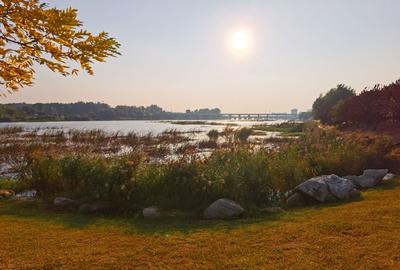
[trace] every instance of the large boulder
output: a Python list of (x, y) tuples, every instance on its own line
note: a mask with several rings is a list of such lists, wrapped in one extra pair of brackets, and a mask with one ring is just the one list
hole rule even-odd
[(324, 178), (324, 180), (327, 186), (329, 191), (333, 196), (339, 200), (347, 200), (351, 198), (351, 193), (352, 191), (355, 187), (353, 183), (350, 180), (342, 178), (338, 176), (334, 175), (330, 175)]
[(78, 203), (74, 200), (69, 198), (63, 197), (56, 197), (53, 201), (53, 205), (58, 209), (70, 209), (76, 207)]
[(343, 177), (353, 182), (354, 185), (360, 188), (370, 188), (374, 187), (380, 183), (384, 177), (388, 174), (388, 170), (386, 169), (366, 169), (368, 170), (364, 170), (363, 174), (359, 176), (347, 176)]
[(211, 204), (204, 212), (204, 217), (207, 219), (228, 219), (237, 218), (241, 216), (244, 212), (244, 209), (237, 203), (233, 201), (228, 199), (222, 198), (223, 199), (219, 199)]
[(13, 190), (7, 189), (0, 189), (0, 198), (10, 198), (15, 195), (15, 192)]
[(387, 174), (388, 174), (389, 170), (387, 169), (368, 169), (363, 171), (363, 176), (368, 177), (369, 177), (380, 180)]
[(327, 201), (327, 199), (330, 195), (327, 184), (324, 181), (324, 180), (326, 176), (319, 176), (310, 179), (302, 183), (296, 187), (295, 186), (295, 190), (299, 193), (303, 194), (319, 202), (323, 203)]
[[(336, 175), (324, 175), (316, 177), (310, 179), (297, 186), (294, 190), (297, 194), (302, 194), (304, 198), (303, 197), (304, 204), (310, 199), (316, 202), (325, 203), (329, 203), (344, 200), (348, 200), (354, 198), (354, 193), (355, 186), (350, 180), (342, 178)], [(299, 195), (292, 195), (288, 200), (288, 205), (294, 205), (303, 204), (302, 200), (300, 199)]]

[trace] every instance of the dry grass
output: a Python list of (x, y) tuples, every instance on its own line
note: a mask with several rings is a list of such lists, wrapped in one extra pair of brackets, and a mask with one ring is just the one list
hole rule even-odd
[(0, 202), (0, 225), (2, 232), (0, 240), (0, 269), (7, 269), (400, 269), (400, 180), (394, 184), (365, 192), (363, 200), (345, 204), (294, 210), (279, 216), (230, 222), (218, 222), (187, 220), (177, 220), (145, 222), (138, 219), (123, 219), (86, 217), (69, 214), (56, 214), (24, 204), (17, 205), (6, 202)]

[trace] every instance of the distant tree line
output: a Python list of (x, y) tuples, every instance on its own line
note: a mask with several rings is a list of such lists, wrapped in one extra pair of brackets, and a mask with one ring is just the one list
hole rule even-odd
[(377, 85), (371, 89), (365, 89), (358, 95), (350, 88), (343, 85), (339, 85), (323, 96), (321, 96), (313, 103), (313, 115), (315, 119), (319, 119), (322, 123), (327, 124), (343, 126), (349, 126), (366, 129), (376, 129), (381, 126), (389, 127), (400, 126), (400, 79), (395, 82), (386, 86)]
[(171, 112), (167, 112), (157, 105), (146, 106), (121, 106), (112, 107), (104, 103), (81, 102), (67, 104), (59, 103), (40, 103), (30, 104), (24, 103), (0, 104), (0, 122), (28, 121), (78, 121), (101, 120), (161, 120), (212, 119), (218, 119), (222, 117), (220, 109), (201, 109), (193, 111), (188, 110), (184, 113)]

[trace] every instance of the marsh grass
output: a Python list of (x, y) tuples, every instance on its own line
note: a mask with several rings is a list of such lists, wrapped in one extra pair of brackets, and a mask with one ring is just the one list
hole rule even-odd
[(282, 123), (270, 125), (255, 125), (251, 128), (255, 131), (279, 132), (281, 136), (299, 136), (304, 135), (304, 130), (307, 124), (308, 123), (300, 122), (284, 122)]
[[(246, 140), (235, 140), (235, 131), (225, 131), (226, 142), (206, 156), (198, 155), (197, 147), (184, 141), (173, 150), (167, 142), (181, 143), (180, 134), (167, 135), (138, 137), (131, 134), (126, 138), (115, 136), (120, 144), (122, 140), (127, 140), (135, 147), (133, 151), (120, 155), (102, 155), (92, 150), (59, 153), (46, 150), (28, 151), (20, 170), (20, 178), (32, 188), (37, 190), (42, 198), (50, 200), (56, 196), (67, 196), (75, 199), (88, 201), (103, 200), (111, 202), (119, 209), (128, 211), (154, 205), (164, 208), (169, 208), (200, 213), (205, 207), (218, 198), (229, 198), (239, 202), (248, 209), (249, 215), (257, 215), (257, 209), (265, 206), (282, 204), (288, 193), (299, 183), (313, 176), (332, 173), (340, 175), (359, 174), (367, 167), (380, 167), (379, 162), (384, 162), (390, 140), (384, 137), (363, 141), (351, 136), (343, 137), (334, 129), (323, 130), (313, 123), (304, 127), (305, 135), (274, 147), (266, 147), (254, 144)], [(95, 132), (88, 135), (98, 137), (101, 142), (104, 137)], [(174, 152), (174, 158), (166, 158)]]

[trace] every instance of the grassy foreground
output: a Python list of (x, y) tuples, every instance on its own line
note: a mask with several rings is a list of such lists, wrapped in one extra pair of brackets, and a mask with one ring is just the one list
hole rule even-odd
[(392, 184), (365, 192), (363, 200), (342, 204), (294, 210), (273, 217), (223, 222), (176, 220), (150, 222), (139, 219), (96, 218), (69, 214), (58, 214), (24, 203), (17, 204), (4, 201), (0, 202), (0, 225), (2, 232), (0, 239), (0, 269), (7, 269), (397, 269), (400, 264), (400, 180)]

